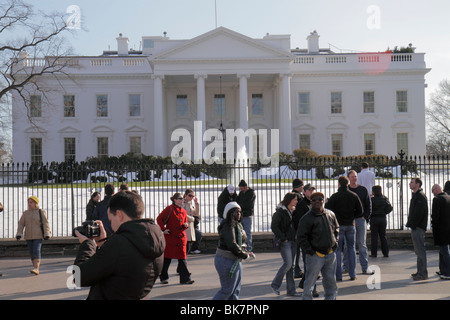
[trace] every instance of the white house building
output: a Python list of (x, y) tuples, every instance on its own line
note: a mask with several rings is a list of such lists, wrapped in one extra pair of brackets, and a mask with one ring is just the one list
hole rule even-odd
[[(401, 149), (410, 155), (425, 155), (425, 74), (430, 71), (426, 67), (423, 53), (386, 53), (342, 54), (319, 48), (319, 36), (315, 31), (307, 36), (307, 49), (292, 49), (289, 35), (267, 35), (260, 39), (250, 38), (222, 26), (192, 39), (184, 40), (172, 40), (167, 37), (142, 36), (142, 51), (129, 50), (127, 38), (120, 35), (117, 39), (118, 51), (106, 51), (100, 56), (76, 56), (65, 59), (70, 64), (65, 70), (67, 76), (47, 77), (41, 80), (43, 92), (30, 92), (31, 109), (27, 111), (21, 98), (13, 95), (13, 160), (19, 162), (42, 161), (62, 161), (72, 158), (80, 162), (91, 156), (118, 156), (129, 152), (167, 156), (178, 142), (170, 140), (175, 129), (185, 129), (192, 134), (192, 143), (209, 144), (202, 134), (210, 128), (236, 129), (279, 129), (279, 151), (290, 153), (297, 148), (308, 148), (322, 154), (343, 156), (370, 154), (396, 155)], [(201, 125), (201, 131), (193, 130), (196, 123)]]

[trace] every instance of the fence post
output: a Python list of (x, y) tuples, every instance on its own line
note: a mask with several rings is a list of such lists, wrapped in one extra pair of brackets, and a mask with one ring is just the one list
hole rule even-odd
[(404, 225), (403, 212), (404, 208), (403, 203), (403, 168), (404, 164), (403, 161), (405, 154), (405, 153), (402, 148), (399, 153), (400, 159), (400, 213), (401, 211), (400, 218), (401, 230), (403, 229)]

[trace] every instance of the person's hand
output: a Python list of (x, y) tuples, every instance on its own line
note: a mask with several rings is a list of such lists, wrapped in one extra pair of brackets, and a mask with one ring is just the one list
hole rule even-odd
[(89, 239), (90, 238), (88, 238), (80, 233), (78, 230), (74, 230), (76, 231), (74, 232), (77, 237), (79, 240), (80, 244)]
[[(97, 237), (92, 238), (97, 241), (107, 238), (107, 234), (102, 221), (100, 220), (96, 220), (96, 223), (99, 225), (100, 229), (100, 235)], [(100, 241), (102, 242), (104, 241)]]
[(49, 240), (50, 237), (49, 236), (45, 236), (44, 239), (45, 240)]
[(162, 232), (166, 235), (169, 235), (170, 233), (170, 229), (166, 229)]
[(16, 239), (18, 242), (21, 238), (21, 236), (19, 235), (18, 236), (17, 234)]

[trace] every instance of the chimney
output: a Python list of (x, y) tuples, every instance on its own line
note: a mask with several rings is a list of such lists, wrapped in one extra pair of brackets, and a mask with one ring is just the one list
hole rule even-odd
[(120, 32), (119, 37), (116, 38), (118, 47), (118, 55), (128, 55), (128, 38), (122, 36), (122, 32), (121, 34)]
[(316, 30), (310, 33), (311, 34), (307, 37), (308, 45), (308, 53), (313, 54), (319, 53), (319, 36)]

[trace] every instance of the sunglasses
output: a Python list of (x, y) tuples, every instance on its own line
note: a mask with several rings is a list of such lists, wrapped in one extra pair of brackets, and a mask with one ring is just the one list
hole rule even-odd
[(187, 197), (191, 197), (191, 198), (195, 196), (193, 195), (187, 195)]
[(317, 202), (315, 201), (320, 202), (324, 200), (325, 199), (321, 198), (315, 198), (310, 200), (312, 201), (310, 202)]
[(175, 198), (175, 200), (183, 200), (183, 198), (179, 197), (180, 198)]

